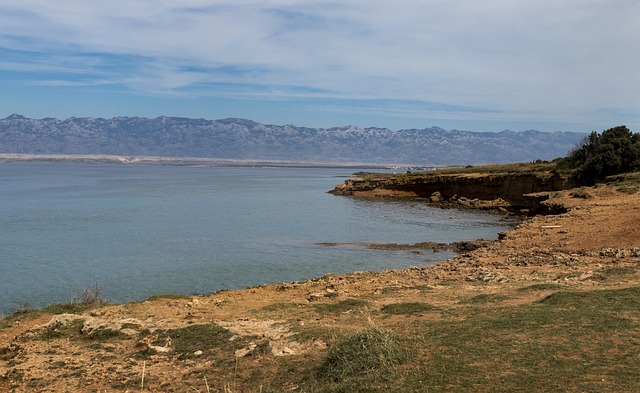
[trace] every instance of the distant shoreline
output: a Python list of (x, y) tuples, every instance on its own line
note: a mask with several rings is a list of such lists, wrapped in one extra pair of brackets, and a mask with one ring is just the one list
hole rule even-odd
[(252, 160), (230, 159), (195, 157), (138, 156), (73, 154), (24, 154), (0, 153), (0, 164), (7, 163), (31, 163), (35, 164), (48, 163), (99, 164), (149, 165), (182, 166), (240, 167), (277, 167), (300, 168), (353, 168), (362, 169), (417, 170), (432, 169), (434, 166), (417, 166), (406, 164), (384, 164), (353, 162), (325, 162), (303, 161), (271, 160)]

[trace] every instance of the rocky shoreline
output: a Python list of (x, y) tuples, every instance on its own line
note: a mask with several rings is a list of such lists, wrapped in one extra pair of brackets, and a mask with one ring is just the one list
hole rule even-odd
[(555, 173), (503, 173), (497, 174), (459, 173), (443, 174), (437, 171), (417, 174), (393, 175), (382, 175), (366, 174), (347, 180), (328, 192), (334, 195), (364, 198), (416, 198), (444, 208), (461, 208), (508, 211), (520, 214), (557, 214), (563, 210), (549, 203), (543, 204), (553, 193), (574, 188), (577, 184), (568, 176)]
[(491, 241), (482, 239), (477, 239), (477, 240), (453, 242), (452, 243), (430, 242), (422, 242), (411, 244), (383, 243), (319, 243), (320, 246), (335, 247), (364, 248), (374, 250), (384, 250), (395, 251), (410, 250), (417, 251), (421, 250), (444, 251), (467, 252), (475, 250), (479, 248), (484, 247), (491, 243)]

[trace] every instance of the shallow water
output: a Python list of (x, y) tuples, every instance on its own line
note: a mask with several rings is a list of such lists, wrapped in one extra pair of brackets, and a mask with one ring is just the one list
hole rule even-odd
[(493, 239), (511, 224), (497, 215), (432, 208), (420, 202), (365, 201), (326, 194), (355, 169), (249, 168), (155, 166), (35, 164), (1, 164), (0, 169), (0, 312), (6, 313), (21, 305), (40, 306), (48, 303), (70, 301), (84, 289), (99, 283), (104, 298), (117, 302), (140, 299), (159, 293), (208, 293), (227, 288), (238, 288), (266, 283), (300, 280), (332, 273), (426, 265), (451, 257), (451, 253), (380, 251), (352, 248), (319, 246), (323, 242), (411, 243), (426, 241), (448, 242), (481, 238)]

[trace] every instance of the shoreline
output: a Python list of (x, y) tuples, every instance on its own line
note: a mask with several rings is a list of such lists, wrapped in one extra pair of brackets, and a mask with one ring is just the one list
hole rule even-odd
[(34, 154), (0, 153), (0, 164), (6, 163), (17, 164), (42, 164), (46, 163), (67, 164), (110, 164), (135, 165), (195, 166), (230, 167), (250, 167), (325, 168), (364, 169), (383, 170), (406, 170), (410, 168), (423, 168), (423, 166), (398, 163), (390, 163), (386, 164), (353, 162), (326, 162), (304, 161), (272, 160), (231, 159), (200, 157), (139, 156), (105, 155), (77, 154)]

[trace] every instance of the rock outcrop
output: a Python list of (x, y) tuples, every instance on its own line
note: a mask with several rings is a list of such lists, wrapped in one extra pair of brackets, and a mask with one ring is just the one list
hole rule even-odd
[(539, 193), (558, 191), (572, 188), (576, 185), (570, 178), (557, 174), (547, 174), (543, 175), (531, 173), (513, 174), (451, 174), (425, 173), (414, 175), (385, 176), (373, 177), (360, 177), (347, 180), (329, 192), (335, 195), (362, 197), (375, 197), (424, 198), (432, 203), (453, 202), (467, 207), (484, 208), (494, 208), (539, 209), (540, 205), (549, 196)]

